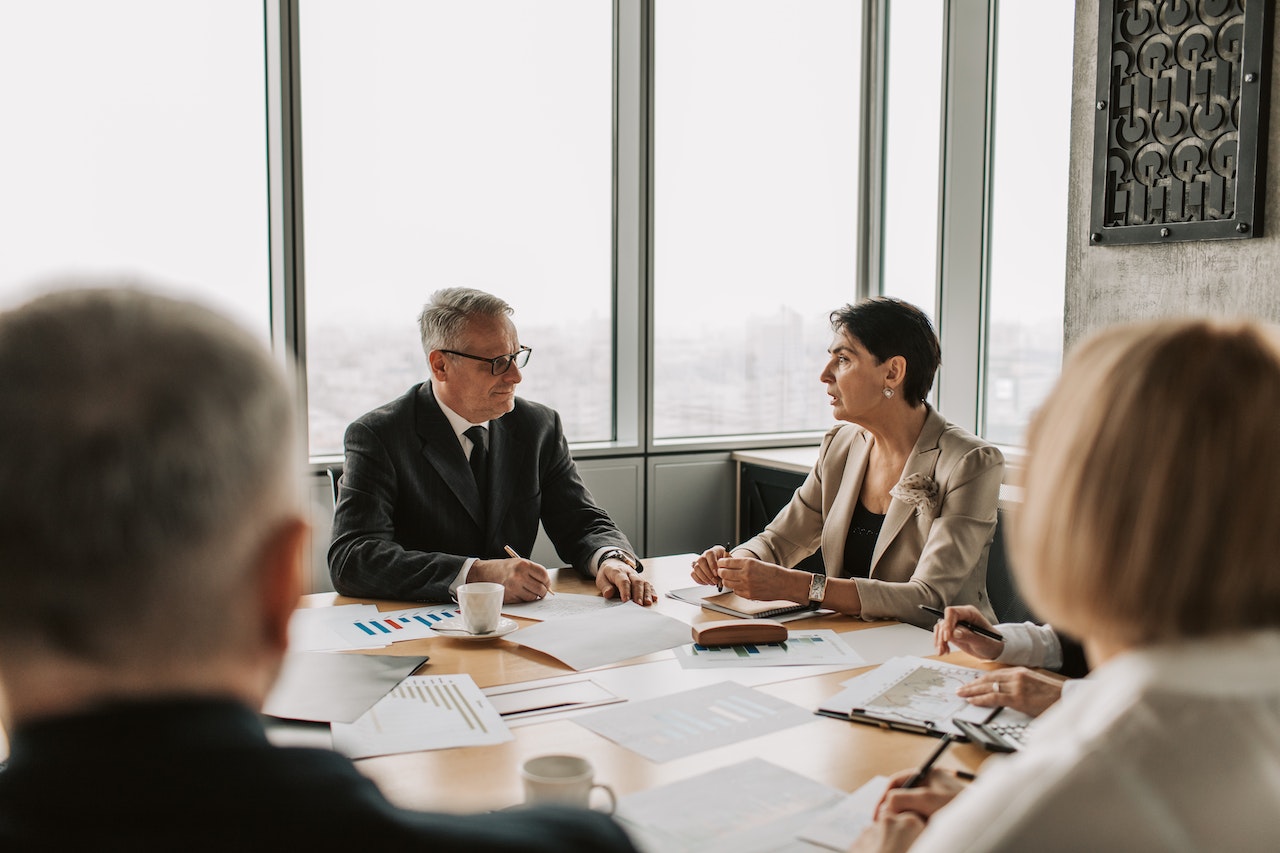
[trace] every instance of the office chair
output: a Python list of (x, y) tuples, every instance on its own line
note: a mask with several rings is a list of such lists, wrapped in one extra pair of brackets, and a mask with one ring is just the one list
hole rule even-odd
[(998, 622), (1022, 622), (1027, 621), (1040, 622), (1030, 610), (1019, 593), (1011, 571), (1004, 543), (1004, 510), (998, 511), (998, 519), (989, 553), (986, 581), (988, 596)]
[(333, 500), (335, 507), (338, 501), (340, 488), (340, 484), (343, 474), (343, 465), (332, 465), (325, 467), (331, 484)]

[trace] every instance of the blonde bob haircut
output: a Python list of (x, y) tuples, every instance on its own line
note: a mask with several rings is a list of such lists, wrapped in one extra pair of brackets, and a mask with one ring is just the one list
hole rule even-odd
[(1025, 502), (1011, 525), (1011, 550), (1019, 585), (1032, 607), (1057, 628), (1078, 638), (1129, 647), (1280, 625), (1280, 502), (1274, 497), (1280, 477), (1280, 338), (1277, 329), (1248, 322), (1181, 320), (1114, 327), (1087, 341), (1070, 357), (1053, 392), (1034, 419), (1029, 434)]

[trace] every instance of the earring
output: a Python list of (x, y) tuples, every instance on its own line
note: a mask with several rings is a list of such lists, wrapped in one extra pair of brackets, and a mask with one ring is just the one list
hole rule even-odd
[(882, 392), (885, 398), (891, 398), (895, 395), (893, 389), (889, 387), (885, 387)]

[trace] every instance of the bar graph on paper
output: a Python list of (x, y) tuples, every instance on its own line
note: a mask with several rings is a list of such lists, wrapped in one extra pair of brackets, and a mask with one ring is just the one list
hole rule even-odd
[(676, 648), (676, 656), (684, 669), (803, 665), (845, 665), (851, 667), (867, 666), (866, 661), (849, 647), (840, 636), (830, 629), (809, 631), (792, 631), (786, 640), (781, 642), (708, 647), (698, 643)]
[(664, 762), (809, 722), (814, 719), (809, 711), (760, 691), (730, 682), (722, 683), (640, 702), (630, 703), (575, 719), (577, 723), (656, 762)]
[(497, 712), (467, 674), (407, 677), (352, 724), (334, 723), (332, 728), (335, 749), (353, 758), (403, 752), (499, 743), (511, 739), (510, 732)]

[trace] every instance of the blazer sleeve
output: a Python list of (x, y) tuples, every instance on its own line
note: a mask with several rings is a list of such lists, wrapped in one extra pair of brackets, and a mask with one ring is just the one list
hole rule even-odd
[(558, 413), (553, 413), (553, 426), (547, 437), (539, 473), (542, 495), (541, 522), (548, 536), (562, 560), (570, 564), (584, 577), (591, 577), (591, 559), (601, 548), (619, 548), (634, 556), (638, 556), (627, 538), (616, 526), (608, 514), (598, 506), (581, 478), (570, 452)]
[[(992, 445), (982, 444), (965, 452), (942, 479), (940, 502), (909, 578), (856, 579), (861, 605), (861, 616), (865, 619), (895, 618), (919, 624), (932, 624), (932, 617), (922, 618), (918, 608), (919, 603), (942, 607), (951, 604), (974, 604), (994, 621), (985, 590), (985, 557), (994, 532), (1004, 465), (1002, 453)], [(983, 570), (979, 579), (975, 575), (981, 563)]]
[(451, 601), (449, 586), (468, 558), (460, 555), (406, 549), (395, 538), (394, 510), (402, 488), (393, 456), (379, 436), (367, 424), (357, 421), (349, 426), (345, 435), (345, 461), (340, 499), (334, 513), (333, 538), (327, 555), (334, 589), (347, 596), (386, 598), (408, 601)]

